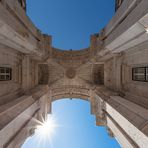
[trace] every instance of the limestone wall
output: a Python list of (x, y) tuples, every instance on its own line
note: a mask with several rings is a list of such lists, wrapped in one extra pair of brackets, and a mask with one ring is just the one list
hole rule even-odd
[(0, 45), (0, 67), (8, 67), (12, 69), (11, 74), (11, 80), (7, 81), (0, 81), (0, 104), (3, 104), (16, 98), (22, 95), (26, 90), (31, 89), (38, 85), (38, 62), (28, 57), (28, 61), (26, 63), (26, 57), (22, 54), (18, 52), (14, 49), (9, 48), (3, 45)]
[(148, 66), (148, 43), (144, 43), (134, 48), (127, 51), (123, 57), (123, 66), (124, 68), (122, 70), (123, 76), (122, 81), (122, 85), (123, 89), (125, 92), (126, 97), (134, 101), (139, 104), (139, 103), (144, 106), (147, 107), (148, 105), (148, 82), (132, 81), (132, 67), (137, 67)]
[(148, 66), (148, 43), (146, 42), (144, 43), (139, 45), (131, 49), (129, 49), (122, 53), (117, 56), (114, 57), (105, 62), (105, 86), (120, 93), (120, 95), (122, 95), (126, 98), (143, 106), (147, 108), (148, 104), (148, 82), (133, 81), (132, 78), (132, 69), (133, 67), (137, 67)]
[(9, 95), (7, 94), (12, 93), (19, 90), (21, 87), (21, 67), (22, 59), (22, 55), (14, 51), (14, 49), (9, 49), (8, 47), (1, 45), (0, 46), (0, 67), (8, 67), (12, 68), (12, 80), (8, 81), (0, 81), (0, 97), (4, 96), (5, 95)]

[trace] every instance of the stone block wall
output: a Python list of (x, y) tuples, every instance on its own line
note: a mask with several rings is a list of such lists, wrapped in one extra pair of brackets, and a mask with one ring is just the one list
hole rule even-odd
[(147, 108), (148, 104), (148, 82), (134, 81), (132, 79), (132, 68), (137, 67), (139, 67), (148, 66), (148, 43), (146, 42), (144, 43), (139, 45), (131, 49), (129, 49), (119, 55), (112, 58), (105, 62), (105, 86), (110, 89), (115, 91), (119, 92), (119, 94), (128, 99), (142, 106)]
[(1, 45), (0, 46), (0, 67), (7, 67), (12, 68), (12, 77), (10, 81), (0, 81), (0, 97), (4, 96), (19, 90), (20, 88), (21, 90), (21, 71), (22, 55), (19, 53), (14, 51), (14, 49), (11, 49), (5, 46)]

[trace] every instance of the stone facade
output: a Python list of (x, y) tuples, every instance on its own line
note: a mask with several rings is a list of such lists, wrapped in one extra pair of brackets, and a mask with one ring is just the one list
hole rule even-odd
[[(51, 113), (51, 103), (59, 99), (66, 98), (80, 98), (90, 102), (91, 106), (91, 114), (95, 115), (96, 119), (96, 125), (101, 126), (106, 126), (109, 135), (116, 138), (123, 148), (146, 148), (148, 144), (148, 0), (125, 0), (116, 2), (116, 13), (107, 26), (98, 33), (91, 36), (91, 40), (90, 47), (76, 51), (64, 51), (52, 47), (52, 40), (51, 36), (43, 34), (38, 30), (27, 16), (25, 11), (26, 7), (26, 0), (0, 0), (0, 148), (20, 148), (26, 138), (33, 134), (35, 129), (31, 127), (38, 125), (37, 120), (41, 121), (46, 118), (48, 113)], [(143, 68), (136, 70), (134, 74), (133, 68)], [(133, 79), (134, 75), (137, 80)]]

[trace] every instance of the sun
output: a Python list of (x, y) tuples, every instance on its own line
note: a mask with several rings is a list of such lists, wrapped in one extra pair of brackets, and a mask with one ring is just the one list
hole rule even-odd
[(45, 139), (49, 139), (50, 137), (50, 140), (55, 133), (57, 126), (57, 124), (54, 116), (52, 115), (48, 115), (47, 121), (42, 122), (44, 123), (39, 123), (41, 124), (37, 126), (35, 133), (41, 137)]

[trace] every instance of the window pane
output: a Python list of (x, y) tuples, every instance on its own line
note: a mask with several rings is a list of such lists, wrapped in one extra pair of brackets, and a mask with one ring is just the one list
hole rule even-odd
[(140, 68), (142, 67), (138, 68), (133, 68), (133, 80), (138, 81), (145, 81), (145, 67)]
[(6, 80), (10, 80), (10, 76), (8, 75), (6, 75)]
[(0, 81), (6, 81), (11, 80), (11, 68), (4, 67), (0, 67)]
[(0, 75), (0, 80), (5, 80), (5, 75)]
[(10, 73), (10, 68), (6, 68), (6, 73)]
[(0, 68), (0, 73), (5, 73), (5, 69), (4, 68)]

